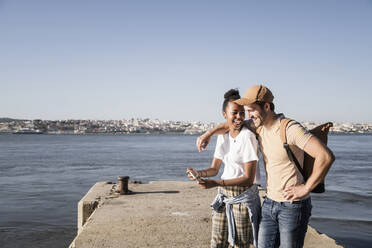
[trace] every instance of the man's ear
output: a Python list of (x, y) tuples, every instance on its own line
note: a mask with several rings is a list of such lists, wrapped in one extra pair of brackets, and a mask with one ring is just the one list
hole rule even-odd
[(266, 112), (269, 112), (270, 110), (270, 103), (266, 102), (265, 101), (264, 108)]

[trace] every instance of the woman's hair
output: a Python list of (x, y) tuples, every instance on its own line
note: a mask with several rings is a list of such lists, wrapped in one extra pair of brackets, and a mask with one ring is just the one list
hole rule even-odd
[(222, 108), (222, 109), (224, 112), (227, 106), (230, 101), (234, 101), (239, 99), (241, 98), (239, 92), (239, 90), (235, 89), (231, 89), (225, 93), (224, 96), (224, 100)]

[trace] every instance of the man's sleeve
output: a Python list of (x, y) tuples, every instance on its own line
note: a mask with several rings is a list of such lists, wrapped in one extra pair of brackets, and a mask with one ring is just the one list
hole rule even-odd
[(247, 131), (246, 143), (244, 144), (243, 155), (243, 162), (245, 163), (253, 161), (257, 161), (259, 160), (258, 155), (258, 143), (256, 137), (251, 131)]
[(286, 131), (287, 135), (287, 141), (289, 145), (295, 145), (301, 149), (302, 151), (309, 140), (313, 135), (307, 130), (299, 123), (297, 122), (292, 122), (294, 123), (289, 123), (289, 124)]
[(215, 158), (222, 160), (223, 160), (224, 155), (225, 157), (226, 152), (224, 148), (224, 135), (219, 135), (218, 134), (217, 139), (214, 155), (214, 159)]

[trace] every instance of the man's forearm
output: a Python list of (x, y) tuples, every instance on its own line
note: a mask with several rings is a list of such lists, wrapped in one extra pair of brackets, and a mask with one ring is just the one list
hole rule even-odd
[(228, 132), (229, 128), (227, 123), (222, 123), (209, 130), (197, 138), (196, 145), (199, 152), (205, 150), (209, 143), (213, 135), (222, 134)]
[(226, 121), (225, 123), (221, 123), (219, 124), (215, 127), (209, 130), (205, 133), (204, 134), (204, 135), (211, 136), (222, 134), (224, 134), (228, 132), (229, 131), (229, 127)]
[(305, 184), (305, 186), (310, 193), (324, 178), (328, 172), (331, 166), (335, 159), (334, 155), (333, 154), (329, 149), (326, 153), (321, 156), (316, 157), (314, 161), (314, 165), (312, 174), (311, 175), (308, 179)]
[(331, 150), (326, 146), (316, 137), (312, 137), (307, 143), (304, 148), (304, 151), (314, 158), (314, 164), (312, 173), (305, 184), (305, 188), (310, 192), (312, 190), (323, 180), (335, 159), (335, 158)]

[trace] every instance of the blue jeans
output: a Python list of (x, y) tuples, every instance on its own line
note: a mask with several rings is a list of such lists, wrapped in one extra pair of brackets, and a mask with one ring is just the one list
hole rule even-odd
[(304, 200), (291, 203), (289, 202), (277, 202), (265, 197), (262, 209), (262, 217), (259, 228), (258, 241), (258, 248), (278, 247), (295, 248), (303, 247), (305, 235), (307, 230), (307, 227), (311, 213), (312, 206), (310, 197)]

